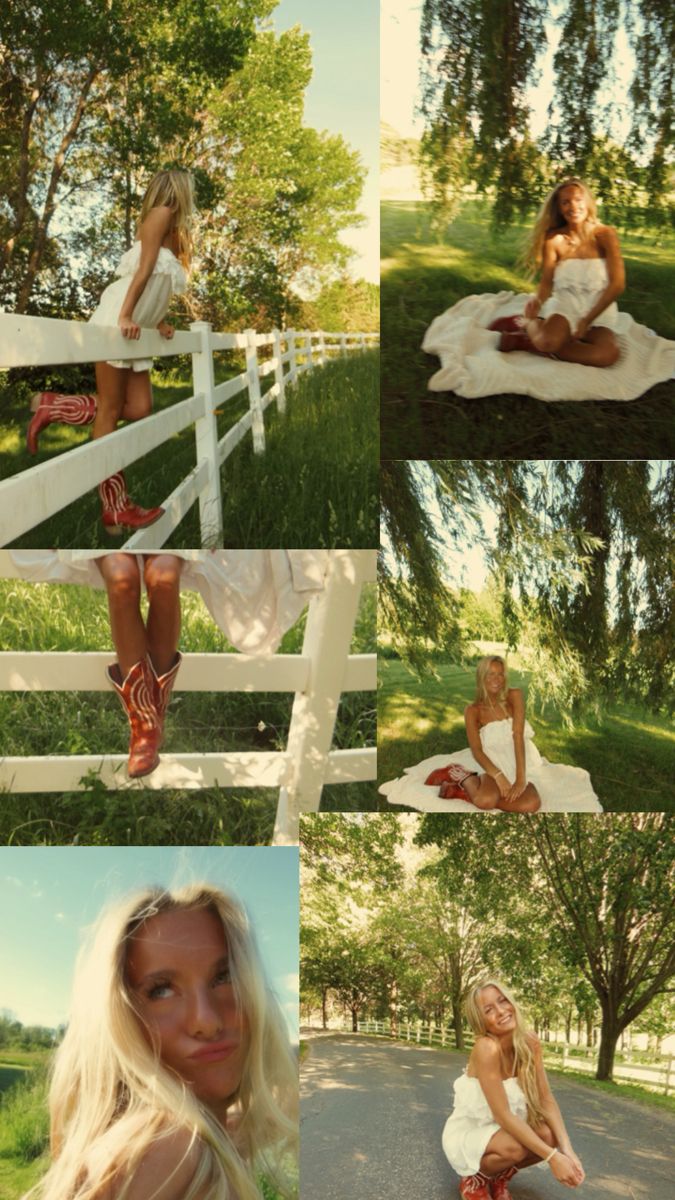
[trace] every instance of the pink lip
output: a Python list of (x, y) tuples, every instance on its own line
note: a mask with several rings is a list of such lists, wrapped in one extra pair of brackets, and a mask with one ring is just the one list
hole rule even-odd
[(201, 1049), (190, 1056), (191, 1060), (203, 1062), (213, 1062), (223, 1060), (232, 1054), (238, 1048), (238, 1042), (234, 1041), (225, 1041), (221, 1042), (207, 1044)]

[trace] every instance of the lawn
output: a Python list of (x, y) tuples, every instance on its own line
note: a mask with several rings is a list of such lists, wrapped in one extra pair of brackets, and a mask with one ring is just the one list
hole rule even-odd
[[(528, 712), (539, 751), (550, 761), (570, 764), (589, 770), (599, 800), (606, 811), (660, 811), (673, 809), (672, 770), (675, 736), (671, 721), (632, 706), (617, 703), (599, 720), (589, 718), (569, 729), (553, 711), (542, 714)], [(467, 746), (463, 717), (464, 708), (474, 697), (474, 671), (443, 662), (436, 664), (438, 678), (416, 679), (400, 661), (389, 659), (380, 661), (381, 684), (378, 695), (378, 778), (381, 783), (399, 776), (405, 768), (435, 754), (451, 753)], [(509, 675), (511, 685), (527, 688), (527, 676), (511, 669)]]
[[(278, 793), (276, 789), (209, 789), (190, 791), (108, 790), (93, 778), (84, 790), (71, 793), (3, 794), (0, 806), (0, 843), (5, 844), (195, 845), (266, 844), (271, 840)], [(109, 692), (0, 692), (0, 755), (126, 754), (129, 732), (117, 698)], [(292, 693), (237, 692), (229, 693), (176, 692), (167, 717), (166, 746), (176, 753), (282, 750), (286, 744), (293, 700)], [(105, 593), (78, 586), (37, 586), (9, 579), (0, 581), (0, 643), (4, 650), (108, 650), (111, 645)], [(345, 693), (340, 702), (334, 738), (334, 748), (355, 748), (375, 743), (375, 713), (372, 692)], [(183, 617), (181, 649), (192, 654), (232, 651), (198, 595), (186, 591), (181, 598)], [(364, 586), (352, 644), (352, 653), (375, 652), (375, 584)], [(326, 786), (322, 803), (327, 807), (363, 808), (376, 791), (373, 782)], [(281, 653), (298, 653), (302, 647), (305, 614), (282, 640)]]
[[(266, 452), (254, 456), (249, 435), (221, 465), (225, 548), (324, 547), (375, 547), (378, 543), (378, 452), (377, 399), (379, 392), (379, 352), (367, 351), (331, 361), (287, 386), (287, 414), (279, 415), (275, 402), (265, 411)], [(6, 478), (87, 441), (89, 429), (54, 423), (41, 434), (39, 454), (34, 459), (25, 448), (24, 434), (29, 415), (28, 396), (37, 387), (58, 386), (58, 379), (37, 381), (35, 370), (24, 379), (0, 390), (0, 477)], [(195, 466), (194, 428), (190, 426), (125, 470), (130, 493), (137, 502), (150, 507), (168, 495)], [(97, 548), (104, 536), (97, 493), (93, 491), (11, 543), (16, 547)], [(192, 384), (174, 375), (156, 374), (153, 379), (156, 412), (190, 396)], [(190, 548), (201, 545), (197, 503), (166, 542), (166, 548)], [(249, 407), (244, 394), (226, 403), (217, 418), (221, 438)], [(235, 375), (242, 367), (223, 354), (215, 372), (218, 383)], [(69, 390), (91, 390), (92, 381), (84, 374), (78, 388), (73, 381)], [(106, 545), (113, 547), (124, 540), (106, 535)]]
[[(527, 225), (514, 226), (496, 238), (490, 231), (488, 206), (479, 201), (466, 202), (457, 218), (438, 236), (432, 228), (430, 206), (422, 202), (383, 202), (381, 215), (383, 347), (381, 398), (381, 453), (384, 458), (484, 457), (515, 458), (672, 457), (675, 445), (675, 380), (661, 383), (634, 402), (595, 401), (550, 403), (519, 395), (464, 399), (452, 393), (429, 393), (426, 386), (439, 361), (419, 348), (430, 321), (466, 295), (504, 290), (531, 291), (534, 284), (515, 266)], [(664, 337), (675, 338), (675, 317), (671, 301), (675, 270), (675, 239), (656, 245), (653, 236), (622, 236), (621, 240), (627, 271), (627, 288), (620, 300), (620, 307)]]

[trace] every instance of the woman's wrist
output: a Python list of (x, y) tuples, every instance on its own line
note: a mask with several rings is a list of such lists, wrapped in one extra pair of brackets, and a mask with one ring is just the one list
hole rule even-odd
[(555, 1154), (558, 1153), (558, 1147), (553, 1147), (547, 1156), (543, 1158), (543, 1162), (550, 1165), (552, 1159)]

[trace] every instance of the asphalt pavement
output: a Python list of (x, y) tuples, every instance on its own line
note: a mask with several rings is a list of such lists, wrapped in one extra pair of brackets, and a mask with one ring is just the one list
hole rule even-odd
[[(451, 1110), (454, 1080), (464, 1069), (467, 1055), (355, 1035), (308, 1036), (308, 1051), (301, 1068), (301, 1200), (456, 1200), (458, 1179), (441, 1150), (441, 1130)], [(551, 1082), (575, 1149), (584, 1164), (587, 1180), (573, 1193), (582, 1200), (664, 1200), (675, 1195), (675, 1118), (668, 1112), (556, 1077)], [(510, 1185), (515, 1200), (554, 1200), (573, 1191), (559, 1184), (548, 1169), (530, 1168), (517, 1175)]]

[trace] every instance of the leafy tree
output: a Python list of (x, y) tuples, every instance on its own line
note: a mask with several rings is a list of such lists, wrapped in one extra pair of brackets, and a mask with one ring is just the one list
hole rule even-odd
[(354, 281), (347, 276), (343, 277), (324, 286), (314, 300), (306, 300), (302, 305), (300, 320), (302, 328), (321, 329), (328, 331), (363, 332), (370, 332), (379, 330), (379, 287), (362, 279)]

